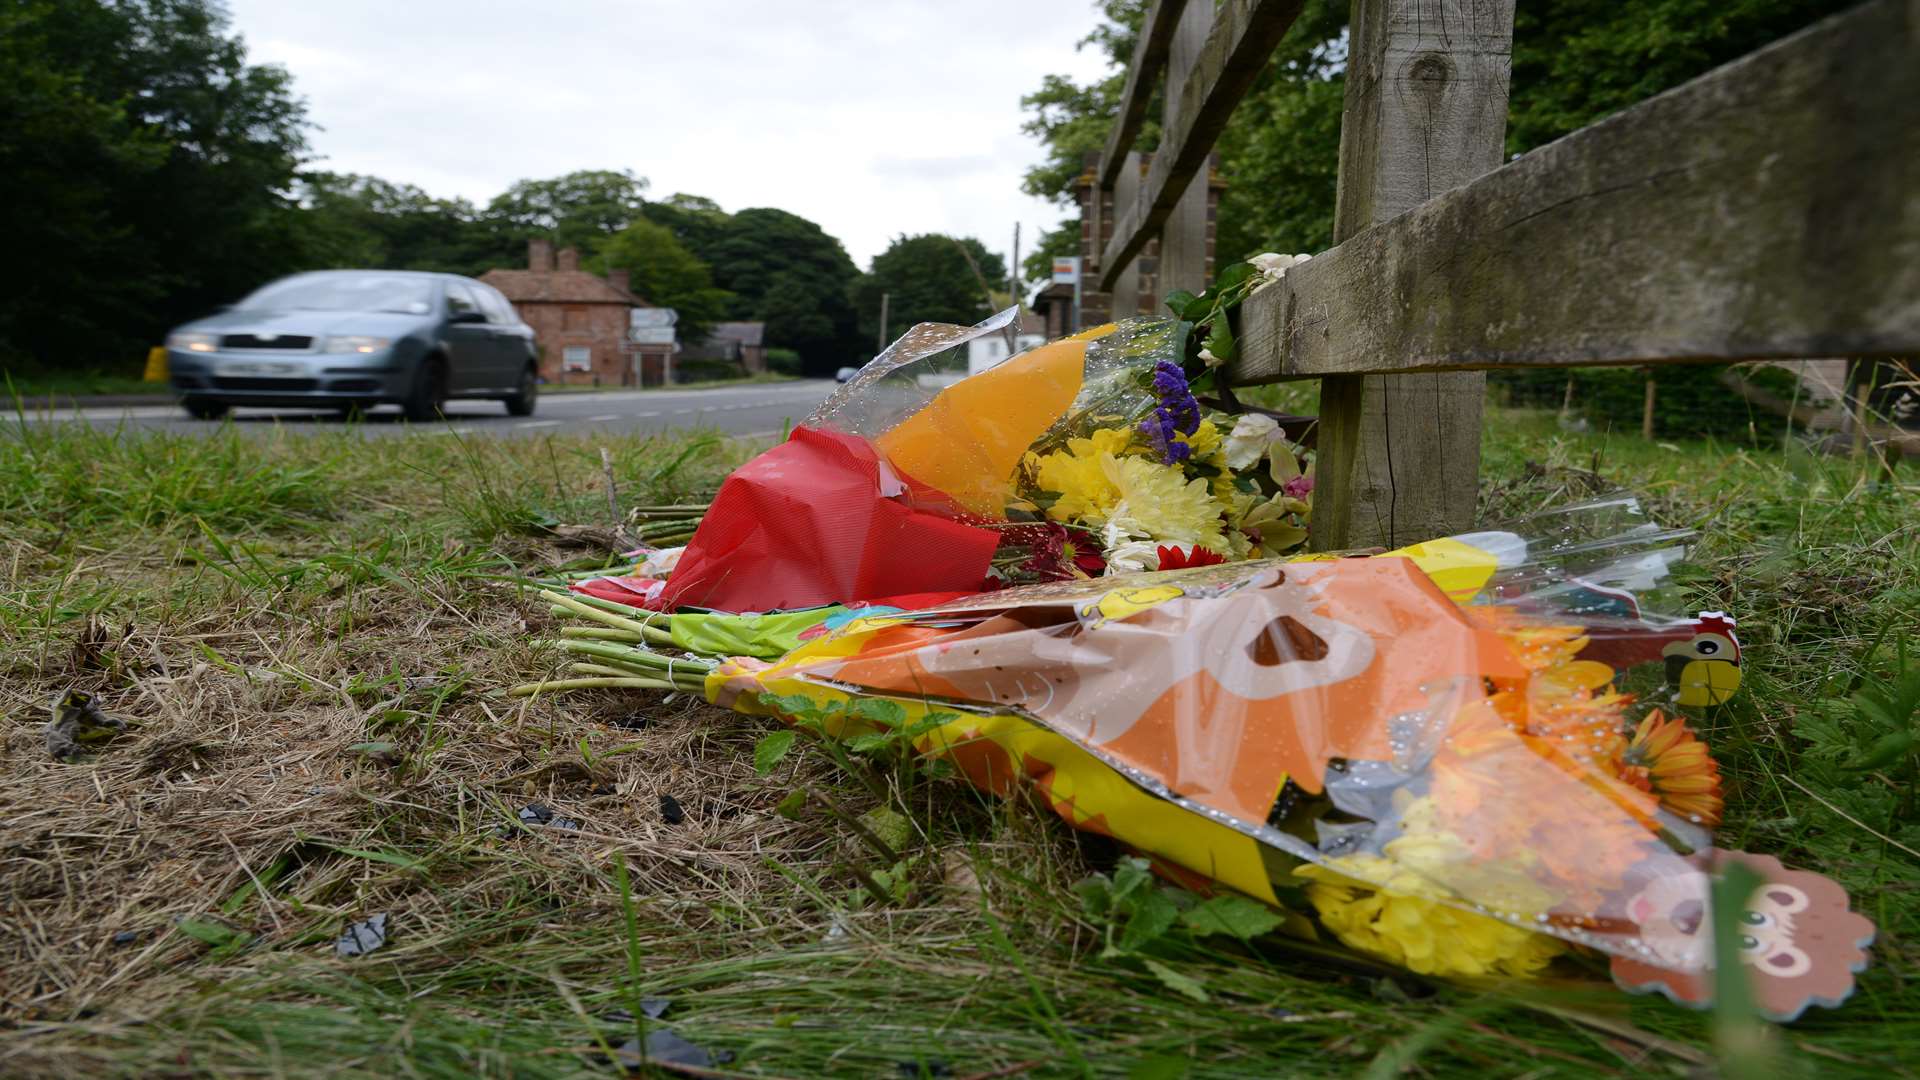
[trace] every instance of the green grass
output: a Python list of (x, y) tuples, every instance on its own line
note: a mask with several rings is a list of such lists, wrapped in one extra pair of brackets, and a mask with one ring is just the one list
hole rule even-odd
[(137, 365), (124, 373), (112, 372), (6, 373), (4, 382), (8, 397), (17, 396), (30, 401), (49, 397), (64, 398), (98, 395), (118, 395), (139, 394), (166, 395), (173, 392), (166, 381), (147, 382), (140, 377)]
[[(1433, 983), (1272, 936), (1245, 945), (1177, 940), (1158, 960), (1207, 995), (1206, 1005), (1181, 997), (1138, 961), (1099, 959), (1103, 930), (1071, 890), (1115, 855), (1024, 800), (999, 803), (947, 780), (901, 787), (889, 773), (850, 775), (818, 753), (795, 753), (765, 778), (751, 764), (765, 722), (654, 694), (606, 692), (518, 703), (491, 692), (556, 669), (527, 645), (546, 613), (501, 582), (507, 574), (603, 558), (544, 539), (541, 522), (606, 523), (599, 447), (613, 450), (622, 501), (674, 502), (708, 490), (747, 449), (712, 439), (362, 440), (353, 433), (151, 436), (9, 424), (0, 440), (0, 708), (8, 717), (0, 796), (0, 1075), (600, 1076), (635, 1024), (605, 1018), (641, 995), (670, 998), (667, 1027), (735, 1057), (724, 1071), (759, 1076), (1685, 1076), (1708, 1066), (1714, 1045), (1710, 1017), (1580, 983), (1469, 987)], [(1913, 1075), (1920, 1000), (1913, 978), (1920, 912), (1920, 834), (1898, 768), (1852, 769), (1871, 726), (1849, 697), (1897, 674), (1920, 611), (1920, 509), (1911, 465), (1888, 480), (1854, 463), (1773, 449), (1562, 433), (1550, 415), (1494, 410), (1484, 452), (1483, 518), (1510, 516), (1617, 484), (1642, 492), (1661, 519), (1703, 531), (1686, 583), (1693, 604), (1738, 615), (1747, 676), (1739, 702), (1704, 725), (1729, 781), (1724, 842), (1839, 878), (1882, 932), (1854, 1000), (1776, 1031), (1782, 1075)], [(886, 801), (913, 818), (919, 869), (907, 903), (871, 907), (849, 869), (866, 856), (831, 813), (774, 811), (800, 785), (859, 815)], [(67, 685), (91, 690), (138, 727), (86, 765), (53, 765), (38, 746), (45, 703)], [(330, 944), (346, 923), (381, 910), (391, 915), (391, 944), (363, 958), (336, 958)], [(495, 834), (534, 800), (584, 822), (583, 833)], [(662, 794), (688, 808), (680, 826), (662, 819)]]

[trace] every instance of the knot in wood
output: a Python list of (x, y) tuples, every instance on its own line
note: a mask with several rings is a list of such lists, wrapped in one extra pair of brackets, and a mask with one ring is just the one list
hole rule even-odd
[(1406, 80), (1422, 93), (1436, 96), (1444, 90), (1453, 73), (1453, 63), (1443, 54), (1430, 52), (1416, 56), (1407, 67)]

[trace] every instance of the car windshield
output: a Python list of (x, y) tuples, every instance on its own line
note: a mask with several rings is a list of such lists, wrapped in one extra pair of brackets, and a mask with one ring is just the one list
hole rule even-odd
[(318, 310), (325, 311), (364, 311), (424, 314), (432, 310), (432, 279), (386, 274), (326, 274), (295, 277), (263, 287), (235, 305), (239, 310), (267, 311)]

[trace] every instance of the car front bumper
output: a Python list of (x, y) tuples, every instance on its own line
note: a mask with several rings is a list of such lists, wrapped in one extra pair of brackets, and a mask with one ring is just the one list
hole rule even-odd
[(389, 351), (370, 354), (294, 354), (264, 350), (208, 353), (168, 348), (169, 376), (173, 389), (182, 396), (243, 406), (370, 404), (400, 401), (410, 391), (413, 375), (412, 365), (401, 365)]

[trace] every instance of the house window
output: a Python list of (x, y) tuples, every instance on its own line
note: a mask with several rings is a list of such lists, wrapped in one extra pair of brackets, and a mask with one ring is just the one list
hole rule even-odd
[(578, 346), (568, 346), (563, 349), (563, 371), (590, 371), (592, 367), (590, 347)]
[(563, 309), (563, 331), (571, 333), (578, 332), (584, 332), (588, 329), (587, 324), (587, 309), (583, 306), (568, 306)]

